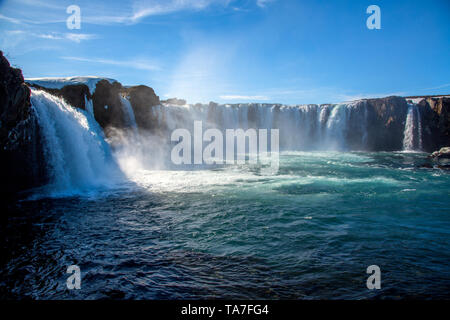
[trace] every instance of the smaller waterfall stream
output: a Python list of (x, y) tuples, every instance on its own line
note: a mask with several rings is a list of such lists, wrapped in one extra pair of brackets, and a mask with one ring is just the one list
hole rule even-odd
[(123, 109), (127, 117), (128, 123), (129, 125), (133, 130), (136, 135), (138, 133), (138, 129), (135, 117), (134, 112), (131, 105), (130, 101), (126, 98), (122, 96), (120, 96), (121, 104), (122, 102)]
[(403, 150), (408, 151), (418, 150), (422, 150), (423, 146), (422, 139), (422, 128), (420, 112), (416, 104), (409, 104), (408, 111), (405, 123), (404, 135), (403, 144)]

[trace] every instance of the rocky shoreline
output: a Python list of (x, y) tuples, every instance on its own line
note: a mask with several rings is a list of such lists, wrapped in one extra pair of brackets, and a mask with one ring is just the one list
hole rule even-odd
[[(148, 131), (158, 129), (151, 109), (163, 103), (178, 105), (185, 104), (185, 100), (171, 99), (162, 102), (152, 88), (144, 85), (127, 87), (116, 81), (101, 79), (96, 82), (94, 92), (84, 83), (68, 84), (60, 88), (47, 87), (34, 82), (26, 82), (20, 69), (13, 68), (0, 50), (0, 156), (1, 160), (0, 177), (6, 183), (2, 183), (2, 193), (11, 193), (39, 186), (46, 182), (45, 162), (40, 139), (39, 128), (30, 103), (30, 87), (46, 91), (53, 95), (60, 97), (74, 107), (86, 110), (91, 107), (95, 118), (107, 136), (114, 134), (114, 129), (127, 127), (121, 97), (126, 97), (133, 110), (139, 130)], [(354, 103), (356, 108), (360, 108), (366, 112), (368, 126), (367, 151), (393, 151), (402, 149), (403, 134), (409, 103), (414, 99), (421, 115), (423, 147), (424, 151), (431, 152), (450, 145), (450, 97), (445, 96), (391, 97), (361, 100)], [(210, 103), (208, 107), (208, 119), (220, 117), (215, 111), (217, 103)], [(254, 120), (255, 115), (251, 104), (248, 113), (249, 123)], [(350, 134), (346, 138), (351, 148), (357, 139)], [(360, 125), (356, 119), (349, 122), (352, 127)], [(356, 132), (350, 127), (349, 132)], [(434, 158), (444, 157), (440, 154)]]

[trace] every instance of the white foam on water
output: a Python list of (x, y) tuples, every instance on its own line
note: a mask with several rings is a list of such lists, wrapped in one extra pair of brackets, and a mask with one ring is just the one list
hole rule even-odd
[[(219, 194), (226, 189), (229, 192), (249, 191), (253, 190), (260, 193), (270, 193), (277, 192), (280, 187), (295, 185), (311, 185), (317, 183), (324, 185), (338, 187), (375, 185), (403, 186), (405, 182), (386, 176), (381, 175), (364, 178), (354, 178), (338, 177), (330, 175), (299, 175), (286, 173), (269, 176), (264, 176), (259, 174), (257, 169), (249, 165), (234, 165), (216, 169), (190, 170), (145, 170), (134, 171), (129, 177), (135, 184), (152, 192), (159, 193), (175, 192), (188, 193), (196, 192), (203, 193)], [(355, 157), (351, 154), (339, 153), (341, 157), (341, 162), (361, 162), (364, 157)], [(336, 157), (336, 152), (315, 152), (311, 160), (322, 158), (326, 160), (327, 156), (332, 157)], [(308, 154), (304, 152), (302, 157), (299, 152), (295, 154), (296, 161), (298, 161)], [(316, 163), (305, 164), (305, 169)], [(345, 160), (345, 155), (350, 156)], [(285, 159), (281, 158), (283, 163)]]

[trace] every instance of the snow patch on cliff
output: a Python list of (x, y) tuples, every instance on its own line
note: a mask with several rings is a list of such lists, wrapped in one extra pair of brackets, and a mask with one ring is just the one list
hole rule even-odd
[(95, 91), (97, 83), (101, 80), (106, 80), (112, 83), (117, 81), (113, 79), (93, 76), (77, 76), (75, 77), (68, 77), (62, 78), (58, 77), (36, 78), (26, 78), (25, 81), (33, 85), (34, 84), (45, 88), (52, 89), (61, 89), (65, 86), (70, 85), (74, 85), (83, 84), (88, 86), (91, 96)]

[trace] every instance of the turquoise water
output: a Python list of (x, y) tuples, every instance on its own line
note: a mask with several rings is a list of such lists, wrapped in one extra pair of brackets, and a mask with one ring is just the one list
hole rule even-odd
[[(204, 298), (332, 299), (397, 298), (450, 298), (450, 175), (448, 171), (417, 168), (428, 161), (424, 153), (310, 152), (281, 153), (279, 173), (274, 176), (261, 176), (257, 167), (243, 166), (187, 171), (176, 170), (138, 171), (129, 177), (130, 181), (117, 189), (76, 197), (19, 201), (10, 204), (6, 223), (1, 224), (2, 257), (0, 267), (0, 297), (27, 297), (43, 299), (106, 298), (145, 299)], [(82, 289), (75, 291), (66, 290), (66, 267), (72, 264), (80, 265), (82, 273)], [(368, 290), (366, 286), (366, 267), (376, 264), (381, 268), (381, 290)]]

